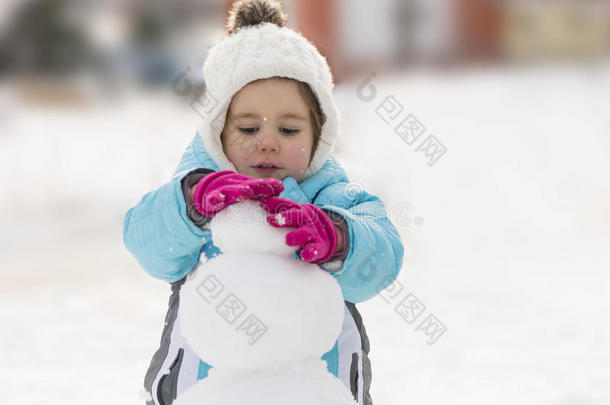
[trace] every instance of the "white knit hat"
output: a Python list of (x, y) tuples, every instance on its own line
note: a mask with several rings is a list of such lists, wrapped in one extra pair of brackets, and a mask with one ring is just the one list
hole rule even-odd
[(237, 170), (223, 152), (221, 137), (228, 108), (232, 98), (242, 87), (253, 81), (277, 76), (294, 79), (308, 84), (317, 98), (326, 120), (322, 126), (320, 140), (309, 166), (304, 175), (308, 177), (316, 173), (322, 166), (333, 150), (339, 131), (338, 112), (332, 96), (333, 83), (331, 73), (326, 60), (308, 40), (293, 30), (270, 23), (242, 27), (211, 48), (203, 66), (203, 72), (207, 90), (200, 102), (203, 118), (199, 128), (199, 133), (210, 156), (221, 170)]

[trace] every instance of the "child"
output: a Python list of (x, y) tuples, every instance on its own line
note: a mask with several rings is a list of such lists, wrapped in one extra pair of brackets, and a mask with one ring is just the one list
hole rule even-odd
[(330, 372), (342, 380), (359, 404), (372, 404), (369, 392), (371, 379), (368, 338), (355, 304), (373, 297), (383, 285), (395, 279), (402, 265), (403, 249), (398, 233), (386, 216), (383, 204), (377, 197), (347, 187), (349, 181), (344, 170), (330, 154), (338, 135), (338, 114), (332, 98), (332, 77), (327, 63), (314, 46), (299, 34), (284, 27), (287, 20), (279, 5), (269, 0), (237, 1), (230, 13), (227, 38), (211, 49), (204, 65), (207, 113), (170, 182), (145, 195), (139, 203), (128, 211), (124, 220), (124, 244), (146, 271), (153, 276), (171, 283), (171, 294), (160, 346), (154, 355), (145, 378), (148, 404), (171, 404), (177, 395), (207, 375), (211, 365), (198, 358), (181, 335), (177, 316), (180, 287), (202, 254), (204, 259), (220, 254), (206, 225), (215, 214), (232, 203), (249, 199), (257, 200), (269, 214), (270, 225), (294, 228), (287, 236), (286, 244), (299, 247), (293, 257), (317, 264), (337, 279), (345, 298), (345, 319), (341, 333), (333, 348), (323, 356)]

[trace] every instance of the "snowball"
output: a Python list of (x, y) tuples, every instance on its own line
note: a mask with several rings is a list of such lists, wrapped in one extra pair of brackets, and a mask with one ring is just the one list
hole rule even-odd
[(230, 253), (258, 252), (282, 256), (289, 256), (296, 251), (297, 247), (286, 246), (285, 235), (295, 228), (277, 228), (270, 225), (266, 222), (267, 213), (257, 202), (249, 200), (233, 204), (218, 213), (212, 220), (208, 226), (211, 231), (213, 243), (225, 254)]
[(195, 352), (204, 360), (216, 368), (227, 369), (250, 369), (270, 367), (300, 360), (309, 357), (320, 357), (332, 348), (340, 332), (344, 314), (344, 304), (341, 290), (335, 278), (315, 265), (291, 258), (258, 253), (221, 254), (198, 267), (195, 276), (188, 278), (182, 288), (179, 312), (181, 331)]
[(247, 404), (274, 405), (309, 405), (314, 404), (337, 405), (352, 405), (356, 404), (351, 394), (339, 379), (330, 374), (321, 360), (317, 359), (280, 370), (266, 370), (255, 373), (249, 372), (225, 372), (212, 368), (207, 378), (182, 393), (173, 403), (177, 405), (198, 405), (205, 403), (220, 405), (243, 405)]

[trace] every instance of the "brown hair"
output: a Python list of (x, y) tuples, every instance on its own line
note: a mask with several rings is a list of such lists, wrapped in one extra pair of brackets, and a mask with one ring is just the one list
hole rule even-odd
[(320, 103), (308, 84), (300, 81), (295, 81), (297, 82), (299, 90), (309, 110), (311, 123), (313, 130), (313, 144), (310, 158), (310, 162), (314, 155), (321, 138), (321, 130), (326, 120), (326, 116), (321, 109)]

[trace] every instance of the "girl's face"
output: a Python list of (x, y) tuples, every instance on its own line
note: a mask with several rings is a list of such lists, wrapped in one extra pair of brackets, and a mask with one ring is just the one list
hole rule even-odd
[[(309, 109), (301, 95), (297, 83), (291, 80), (274, 77), (249, 83), (234, 95), (230, 104), (224, 128), (221, 137), (224, 153), (240, 173), (257, 178), (269, 177), (282, 180), (289, 175), (299, 182), (305, 178), (303, 174), (309, 165), (313, 144), (313, 129), (309, 116)], [(265, 168), (260, 165), (273, 165), (273, 168)]]

